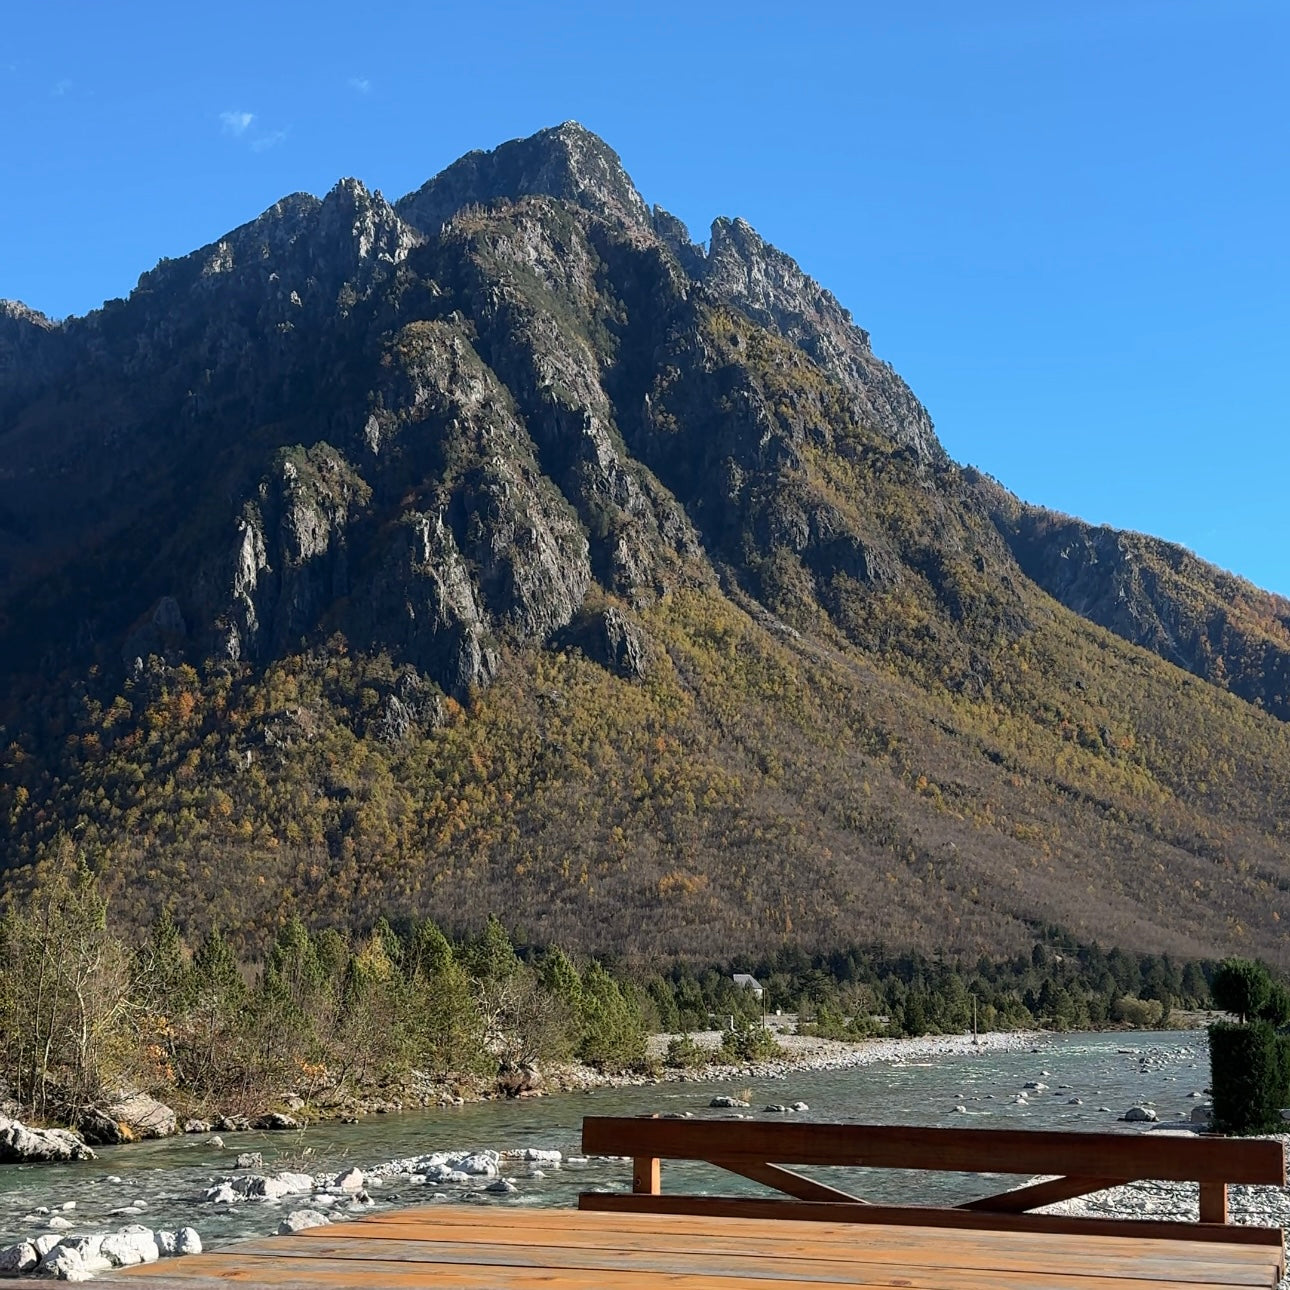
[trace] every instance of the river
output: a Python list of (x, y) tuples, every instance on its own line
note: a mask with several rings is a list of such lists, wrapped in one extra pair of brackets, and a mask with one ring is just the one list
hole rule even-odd
[[(490, 1205), (573, 1206), (578, 1192), (595, 1188), (621, 1190), (629, 1187), (630, 1167), (619, 1160), (578, 1160), (582, 1116), (653, 1113), (731, 1114), (707, 1109), (712, 1096), (751, 1090), (751, 1114), (763, 1119), (763, 1105), (803, 1100), (811, 1108), (797, 1117), (805, 1120), (1099, 1130), (1150, 1131), (1118, 1121), (1129, 1105), (1152, 1104), (1162, 1122), (1186, 1118), (1209, 1079), (1208, 1055), (1202, 1031), (1124, 1034), (1072, 1034), (1040, 1038), (1032, 1050), (984, 1052), (828, 1070), (799, 1070), (781, 1079), (678, 1082), (375, 1116), (350, 1125), (323, 1122), (298, 1133), (226, 1133), (222, 1150), (204, 1134), (101, 1149), (97, 1161), (72, 1164), (0, 1167), (0, 1246), (47, 1230), (52, 1215), (36, 1213), (74, 1203), (64, 1214), (73, 1232), (102, 1231), (135, 1221), (153, 1228), (195, 1227), (207, 1248), (275, 1231), (283, 1214), (310, 1204), (306, 1196), (217, 1207), (200, 1199), (203, 1188), (232, 1173), (237, 1152), (260, 1151), (268, 1174), (285, 1168), (322, 1176), (354, 1165), (366, 1171), (392, 1160), (442, 1150), (544, 1148), (572, 1157), (559, 1167), (504, 1166), (519, 1188), (513, 1195), (492, 1195), (479, 1188), (412, 1186), (405, 1175), (390, 1176), (370, 1191), (379, 1208), (424, 1204), (437, 1192)], [(1001, 1189), (971, 1176), (880, 1173), (868, 1178), (858, 1171), (831, 1171), (828, 1179), (846, 1187), (844, 1172), (873, 1200), (943, 1202)], [(756, 1193), (756, 1186), (702, 1165), (664, 1163), (664, 1190)], [(138, 1217), (111, 1212), (141, 1203), (145, 1207)], [(1028, 1081), (1048, 1085), (1017, 1099)]]

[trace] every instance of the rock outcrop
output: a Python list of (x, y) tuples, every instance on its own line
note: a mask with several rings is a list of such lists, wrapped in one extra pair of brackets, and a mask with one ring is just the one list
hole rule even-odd
[(95, 1159), (95, 1154), (85, 1143), (79, 1134), (67, 1129), (40, 1129), (30, 1128), (15, 1120), (0, 1116), (0, 1163), (36, 1163)]

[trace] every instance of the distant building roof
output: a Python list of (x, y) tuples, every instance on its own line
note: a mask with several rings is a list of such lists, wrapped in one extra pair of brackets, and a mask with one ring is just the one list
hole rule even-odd
[(734, 984), (738, 987), (752, 990), (755, 994), (760, 995), (763, 993), (763, 988), (756, 978), (749, 974), (737, 973), (733, 975)]

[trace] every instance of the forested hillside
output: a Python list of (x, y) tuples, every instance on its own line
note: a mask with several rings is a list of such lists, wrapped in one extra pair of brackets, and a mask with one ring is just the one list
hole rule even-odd
[(1281, 922), (1290, 915), (1290, 727), (1283, 722), (1285, 617), (1272, 597), (1185, 564), (1138, 580), (1160, 630), (1111, 615), (1125, 562), (1085, 559), (1075, 582), (1055, 580), (1051, 543), (1079, 541), (944, 454), (925, 410), (832, 297), (740, 220), (717, 220), (705, 247), (637, 194), (610, 148), (568, 124), (463, 160), (395, 205), (348, 179), (322, 200), (296, 194), (215, 244), (147, 272), (130, 298), (56, 325), (17, 305), (0, 312), (0, 620), (4, 665), (0, 844), (11, 884), (66, 838), (98, 873), (118, 915), (145, 927), (166, 906), (194, 944), (217, 922), (257, 946), (296, 913), (312, 926), (363, 929), (395, 911), (470, 933), (495, 912), (521, 940), (588, 951), (704, 959), (869, 943), (961, 954), (1027, 951), (1041, 925), (1137, 950), (1210, 958), (1236, 951), (1290, 962)]

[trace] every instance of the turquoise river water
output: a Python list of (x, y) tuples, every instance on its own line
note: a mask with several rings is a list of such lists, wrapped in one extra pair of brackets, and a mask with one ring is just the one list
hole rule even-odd
[[(133, 1221), (155, 1228), (196, 1227), (207, 1248), (275, 1231), (284, 1213), (310, 1205), (305, 1196), (218, 1206), (200, 1200), (203, 1189), (234, 1172), (234, 1156), (241, 1151), (262, 1151), (265, 1174), (288, 1168), (320, 1176), (354, 1165), (365, 1171), (392, 1160), (443, 1150), (545, 1148), (573, 1157), (558, 1167), (541, 1165), (542, 1178), (525, 1165), (502, 1165), (519, 1189), (512, 1195), (491, 1195), (480, 1186), (411, 1186), (403, 1176), (370, 1190), (378, 1208), (426, 1204), (436, 1192), (490, 1206), (572, 1206), (583, 1189), (627, 1190), (631, 1167), (621, 1160), (578, 1159), (582, 1116), (690, 1112), (704, 1117), (731, 1114), (707, 1108), (712, 1096), (752, 1088), (750, 1116), (764, 1119), (763, 1105), (803, 1100), (811, 1108), (794, 1118), (867, 1123), (1150, 1131), (1118, 1120), (1130, 1105), (1152, 1104), (1161, 1121), (1184, 1120), (1210, 1078), (1204, 1033), (1075, 1034), (1040, 1038), (1032, 1048), (793, 1073), (778, 1079), (678, 1082), (370, 1117), (352, 1125), (320, 1124), (296, 1133), (227, 1133), (221, 1150), (205, 1134), (99, 1150), (99, 1159), (72, 1165), (0, 1166), (0, 1245), (47, 1230), (50, 1217), (34, 1211), (75, 1203), (65, 1214), (75, 1232), (108, 1230)], [(1001, 1189), (983, 1176), (880, 1172), (869, 1178), (860, 1171), (831, 1171), (828, 1179), (846, 1187), (843, 1172), (869, 1199), (942, 1203)], [(664, 1189), (681, 1191), (758, 1192), (757, 1186), (699, 1164), (664, 1163)], [(111, 1211), (143, 1203), (139, 1217), (114, 1215)], [(1028, 1080), (1049, 1086), (1016, 1100)]]

